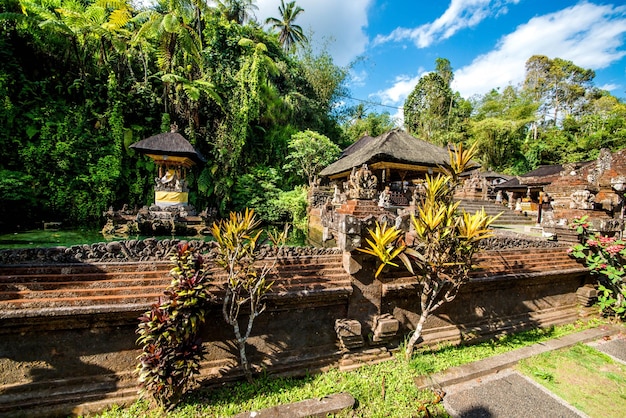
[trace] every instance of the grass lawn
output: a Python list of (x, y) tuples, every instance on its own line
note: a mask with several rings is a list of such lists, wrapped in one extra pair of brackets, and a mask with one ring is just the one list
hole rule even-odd
[(436, 397), (431, 390), (419, 391), (414, 382), (415, 377), (441, 371), (451, 367), (457, 366), (596, 326), (596, 322), (585, 324), (580, 323), (545, 329), (532, 330), (473, 345), (452, 346), (448, 344), (418, 351), (409, 362), (405, 360), (402, 352), (398, 352), (392, 360), (374, 365), (368, 365), (352, 371), (344, 372), (334, 369), (324, 373), (297, 378), (286, 378), (261, 375), (252, 385), (242, 381), (217, 388), (203, 388), (192, 393), (172, 411), (166, 413), (144, 401), (138, 401), (128, 408), (114, 407), (101, 414), (101, 418), (160, 417), (227, 417), (242, 412), (256, 410), (313, 398), (320, 398), (337, 392), (348, 392), (358, 401), (355, 409), (341, 414), (336, 417), (396, 417), (401, 418), (427, 416), (419, 410), (427, 407), (431, 416), (448, 417), (441, 404), (435, 403)]
[(615, 361), (610, 357), (599, 351), (584, 344), (578, 344), (570, 348), (548, 352), (521, 361), (518, 365), (519, 370), (544, 386), (570, 404), (591, 417), (622, 418), (626, 410), (626, 366)]

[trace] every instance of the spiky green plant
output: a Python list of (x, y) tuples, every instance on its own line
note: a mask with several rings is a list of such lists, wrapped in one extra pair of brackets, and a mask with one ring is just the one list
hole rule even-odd
[(426, 193), (412, 219), (411, 239), (405, 239), (402, 233), (394, 227), (378, 226), (375, 231), (370, 231), (371, 239), (366, 239), (367, 247), (360, 251), (377, 257), (380, 263), (375, 276), (380, 274), (385, 265), (398, 266), (392, 261), (396, 258), (400, 259), (408, 271), (414, 275), (419, 284), (417, 297), (420, 302), (421, 312), (416, 328), (406, 345), (405, 354), (409, 358), (421, 336), (423, 326), (427, 318), (444, 303), (452, 301), (463, 284), (467, 283), (472, 266), (472, 257), (478, 249), (478, 245), (481, 240), (491, 236), (489, 226), (498, 218), (489, 216), (482, 210), (472, 214), (458, 212), (459, 202), (452, 202), (455, 186), (453, 181), (471, 162), (475, 149), (466, 150), (459, 145), (450, 155), (449, 175), (426, 176)]
[[(214, 223), (212, 227), (212, 233), (218, 245), (218, 255), (215, 262), (223, 268), (227, 275), (222, 312), (224, 319), (233, 329), (238, 347), (241, 365), (247, 380), (252, 382), (252, 370), (246, 354), (246, 343), (251, 333), (255, 319), (266, 309), (264, 301), (266, 293), (270, 291), (273, 283), (267, 279), (277, 260), (259, 267), (254, 263), (258, 252), (257, 248), (262, 231), (259, 227), (260, 223), (256, 218), (253, 210), (246, 209), (244, 213), (237, 213), (231, 212), (229, 218)], [(287, 229), (281, 234), (268, 234), (275, 246), (280, 247), (284, 244), (287, 234)], [(243, 309), (247, 312), (248, 318), (246, 327), (242, 330), (239, 321)]]

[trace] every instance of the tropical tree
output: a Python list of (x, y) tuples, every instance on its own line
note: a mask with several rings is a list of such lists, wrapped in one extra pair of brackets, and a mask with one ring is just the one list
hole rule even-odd
[(539, 109), (539, 119), (542, 124), (549, 123), (560, 126), (566, 116), (578, 114), (587, 103), (586, 96), (591, 87), (592, 82), (595, 77), (595, 71), (582, 68), (570, 61), (559, 58), (551, 59), (545, 56), (533, 55), (526, 63), (526, 74), (523, 88), (537, 101), (542, 103)]
[(287, 157), (288, 163), (283, 166), (285, 170), (294, 172), (306, 178), (308, 181), (309, 186), (313, 185), (315, 177), (321, 169), (335, 160), (341, 151), (339, 147), (332, 142), (329, 138), (314, 131), (307, 130), (292, 135), (289, 145), (289, 153)]
[(470, 128), (472, 136), (470, 142), (477, 144), (478, 157), (483, 161), (483, 166), (490, 167), (495, 170), (503, 170), (512, 166), (513, 161), (524, 159), (523, 150), (529, 128), (535, 120), (535, 114), (538, 104), (534, 102), (526, 95), (511, 86), (507, 86), (502, 93), (495, 89), (484, 96), (475, 104), (475, 114), (470, 123)]
[(450, 151), (450, 167), (445, 174), (439, 174), (435, 177), (427, 176), (426, 183), (426, 194), (411, 219), (411, 240), (405, 239), (402, 232), (393, 226), (378, 225), (374, 231), (370, 230), (371, 239), (366, 239), (367, 247), (358, 250), (376, 257), (380, 263), (375, 275), (379, 276), (384, 270), (385, 266), (398, 266), (396, 259), (400, 260), (408, 271), (415, 276), (418, 283), (416, 298), (420, 302), (421, 313), (415, 329), (406, 345), (405, 356), (411, 357), (415, 346), (421, 337), (423, 326), (428, 317), (442, 305), (453, 300), (462, 286), (468, 282), (474, 254), (478, 251), (478, 245), (480, 241), (491, 236), (488, 227), (496, 219), (487, 215), (483, 209), (471, 215), (463, 211), (459, 212), (459, 202), (453, 202), (454, 189), (458, 183), (458, 175), (473, 164), (472, 158), (475, 154), (475, 148), (466, 149), (458, 144), (454, 151)]
[(392, 116), (387, 112), (380, 113), (372, 112), (366, 113), (362, 104), (358, 104), (352, 112), (352, 117), (346, 122), (342, 126), (345, 135), (351, 144), (366, 134), (373, 137), (380, 135), (391, 130), (396, 126), (396, 122)]
[[(246, 209), (244, 213), (237, 213), (231, 212), (229, 217), (213, 224), (212, 233), (217, 245), (218, 254), (216, 258), (216, 264), (226, 272), (225, 294), (222, 309), (223, 318), (233, 329), (235, 335), (240, 357), (241, 365), (248, 381), (252, 383), (252, 371), (246, 352), (246, 344), (251, 334), (255, 319), (265, 310), (265, 296), (270, 291), (273, 284), (268, 278), (278, 259), (259, 268), (255, 263), (259, 253), (259, 247), (262, 230), (258, 228), (260, 223), (256, 218), (253, 210)], [(275, 247), (280, 248), (284, 244), (287, 233), (287, 227), (282, 233), (277, 235), (268, 234)], [(248, 319), (244, 328), (240, 328), (240, 317), (242, 313), (242, 308), (247, 310)]]
[(299, 6), (297, 6), (295, 1), (292, 1), (285, 4), (284, 0), (281, 0), (281, 3), (278, 9), (281, 17), (280, 18), (270, 17), (266, 19), (266, 24), (271, 24), (272, 29), (278, 29), (279, 33), (279, 41), (285, 50), (292, 53), (295, 49), (297, 44), (307, 42), (307, 39), (300, 26), (293, 23), (299, 14), (305, 11)]
[(409, 95), (404, 105), (404, 114), (405, 126), (409, 132), (427, 141), (444, 146), (449, 142), (458, 142), (464, 139), (463, 124), (468, 118), (471, 111), (469, 103), (453, 92), (450, 86), (453, 78), (453, 72), (448, 60), (439, 58), (436, 62), (436, 70), (421, 77), (413, 91)]
[(258, 10), (258, 6), (255, 4), (256, 0), (217, 0), (218, 8), (224, 17), (229, 21), (235, 21), (237, 24), (242, 25), (249, 20), (250, 20), (253, 15), (253, 10)]

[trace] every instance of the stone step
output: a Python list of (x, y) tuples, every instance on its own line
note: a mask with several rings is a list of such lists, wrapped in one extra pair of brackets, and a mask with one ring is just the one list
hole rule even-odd
[[(0, 272), (9, 274), (0, 275), (0, 309), (30, 309), (64, 307), (91, 305), (136, 303), (149, 305), (161, 297), (172, 279), (169, 273), (172, 264), (166, 262), (158, 263), (118, 263), (117, 265), (101, 263), (77, 265), (49, 266), (51, 273), (45, 275), (43, 266), (25, 267), (10, 267), (0, 268)], [(331, 254), (320, 256), (305, 256), (296, 258), (280, 257), (268, 279), (275, 282), (271, 293), (277, 295), (311, 291), (333, 286), (342, 288), (350, 286), (350, 277), (342, 268), (342, 254)], [(221, 267), (214, 266), (209, 269), (209, 274), (213, 275), (210, 285), (213, 292), (219, 295), (227, 276)], [(258, 267), (273, 263), (273, 258), (258, 262)]]
[(495, 202), (485, 201), (480, 201), (462, 200), (459, 207), (469, 213), (474, 213), (479, 210), (484, 209), (487, 214), (491, 216), (494, 216), (501, 213), (500, 217), (496, 220), (495, 225), (510, 224), (532, 224), (536, 223), (536, 217), (533, 215), (527, 215), (518, 213), (511, 210), (506, 206), (493, 203)]

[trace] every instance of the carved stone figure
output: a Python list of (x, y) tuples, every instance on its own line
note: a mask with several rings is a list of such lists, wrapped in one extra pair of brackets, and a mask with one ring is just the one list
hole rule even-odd
[(389, 187), (390, 186), (386, 186), (384, 190), (380, 193), (379, 197), (378, 206), (382, 208), (389, 208), (391, 205), (391, 193)]
[(368, 168), (366, 163), (361, 168), (357, 170), (355, 166), (353, 169), (348, 184), (348, 194), (351, 199), (373, 199), (376, 193), (377, 179)]
[(570, 199), (571, 197), (570, 209), (593, 209), (594, 204), (595, 200), (595, 196), (588, 190), (578, 190), (571, 194)]

